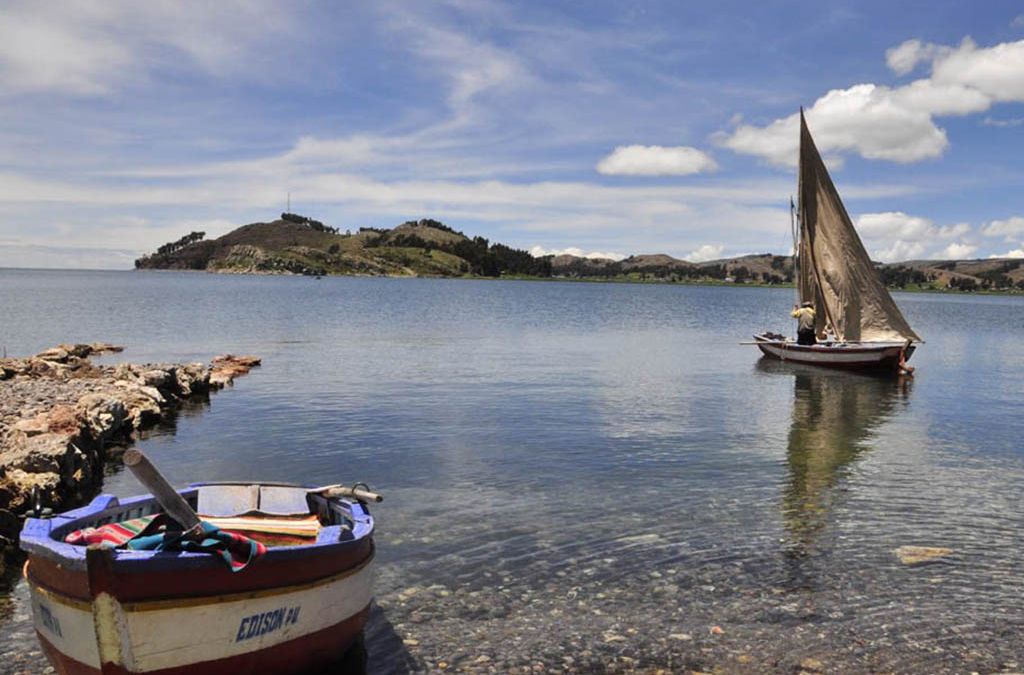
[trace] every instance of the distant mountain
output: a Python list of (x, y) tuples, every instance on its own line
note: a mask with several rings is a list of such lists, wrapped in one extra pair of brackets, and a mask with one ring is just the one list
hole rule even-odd
[[(628, 278), (669, 281), (706, 280), (737, 283), (780, 284), (793, 282), (793, 256), (781, 256), (765, 253), (700, 262), (690, 262), (662, 254), (631, 256), (620, 261), (605, 259), (591, 259), (563, 254), (552, 259), (552, 275), (573, 278)], [(1024, 290), (1024, 260), (1002, 258), (969, 260), (924, 260), (875, 264), (884, 281), (890, 288), (930, 290)]]
[(675, 258), (666, 254), (654, 254), (634, 255), (619, 261), (604, 259), (590, 259), (567, 255), (558, 256), (552, 260), (552, 271), (555, 276), (590, 278), (631, 278), (641, 280), (690, 281), (712, 280), (725, 282), (779, 284), (792, 282), (793, 275), (792, 260), (790, 256), (778, 256), (766, 253), (704, 262), (691, 262)]
[[(634, 255), (619, 261), (564, 255), (539, 257), (480, 237), (471, 238), (435, 220), (408, 221), (390, 229), (366, 228), (344, 233), (305, 216), (286, 213), (277, 221), (245, 225), (217, 239), (206, 240), (203, 232), (193, 232), (134, 262), (139, 269), (187, 269), (231, 273), (403, 276), (512, 276), (573, 279), (776, 284), (793, 283), (793, 257), (766, 253), (699, 262), (681, 260), (665, 254)], [(1024, 290), (1024, 260), (1012, 259), (926, 261), (875, 264), (887, 286), (894, 288), (950, 290)]]

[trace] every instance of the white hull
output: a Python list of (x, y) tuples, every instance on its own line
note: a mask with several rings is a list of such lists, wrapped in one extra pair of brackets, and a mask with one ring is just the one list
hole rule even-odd
[(65, 657), (98, 671), (102, 661), (138, 673), (191, 666), (269, 649), (328, 629), (364, 610), (372, 599), (373, 564), (369, 562), (358, 569), (322, 581), (295, 587), (198, 599), (120, 603), (108, 594), (102, 592), (92, 603), (70, 600), (29, 583), (35, 626), (39, 634)]
[(908, 360), (915, 347), (894, 342), (878, 343), (839, 343), (821, 344), (812, 346), (802, 345), (790, 341), (769, 339), (763, 336), (755, 336), (756, 344), (766, 356), (784, 361), (829, 367), (871, 370), (898, 369), (902, 355)]

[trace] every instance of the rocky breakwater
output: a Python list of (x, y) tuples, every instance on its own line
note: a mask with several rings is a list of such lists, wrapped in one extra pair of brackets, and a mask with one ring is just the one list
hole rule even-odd
[(136, 432), (163, 419), (184, 401), (223, 387), (261, 362), (257, 357), (228, 355), (216, 357), (211, 363), (96, 365), (88, 358), (95, 354), (122, 351), (121, 347), (104, 343), (61, 345), (27, 358), (0, 358), (0, 570), (3, 566), (3, 556), (14, 552), (23, 514), (36, 508), (67, 509), (91, 497), (101, 482), (109, 446), (129, 442)]

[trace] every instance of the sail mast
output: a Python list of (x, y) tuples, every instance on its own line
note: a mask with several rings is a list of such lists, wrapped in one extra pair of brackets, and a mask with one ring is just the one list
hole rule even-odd
[(836, 339), (842, 341), (844, 337), (833, 319), (829, 306), (824, 297), (822, 281), (818, 262), (814, 253), (814, 244), (817, 233), (817, 208), (808, 209), (806, 205), (816, 200), (808, 200), (803, 191), (809, 187), (812, 191), (817, 188), (813, 168), (805, 159), (808, 151), (815, 151), (812, 142), (810, 148), (805, 148), (805, 144), (811, 140), (806, 124), (802, 105), (800, 111), (800, 152), (798, 178), (800, 205), (798, 213), (800, 225), (800, 244), (807, 295), (804, 299), (813, 303), (816, 313), (815, 332), (820, 333), (827, 328), (831, 329)]

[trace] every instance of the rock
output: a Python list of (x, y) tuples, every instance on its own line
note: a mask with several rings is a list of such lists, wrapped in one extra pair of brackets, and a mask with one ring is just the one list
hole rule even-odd
[(45, 433), (49, 430), (49, 422), (47, 413), (42, 413), (32, 418), (26, 419), (19, 421), (13, 425), (13, 429), (22, 433), (29, 437)]
[(124, 346), (115, 345), (110, 343), (100, 342), (93, 342), (88, 345), (91, 350), (91, 353), (99, 354), (104, 353), (118, 353), (124, 350)]
[(815, 673), (824, 672), (824, 664), (819, 660), (811, 657), (807, 657), (800, 661), (800, 668), (806, 672)]
[(90, 345), (78, 343), (74, 344), (68, 344), (62, 343), (56, 348), (65, 351), (68, 355), (80, 358), (84, 358), (90, 355), (94, 351)]
[(238, 355), (226, 354), (214, 358), (211, 363), (214, 367), (226, 364), (232, 364), (249, 368), (261, 365), (261, 358), (250, 355)]
[[(89, 434), (95, 441), (104, 442), (111, 439), (120, 429), (128, 417), (124, 403), (120, 400), (104, 394), (95, 393), (82, 396), (77, 405), (84, 419), (86, 428)], [(158, 407), (152, 404), (158, 411)]]
[(53, 347), (37, 354), (35, 358), (50, 361), (62, 363), (67, 362), (69, 355), (68, 351), (60, 347)]
[(12, 495), (8, 505), (11, 510), (17, 512), (26, 510), (31, 506), (30, 502), (33, 488), (38, 488), (41, 500), (44, 505), (50, 505), (60, 503), (58, 489), (61, 483), (60, 475), (53, 473), (29, 473), (17, 468), (8, 468), (2, 480), (3, 488)]
[(155, 388), (142, 385), (133, 385), (129, 384), (122, 387), (122, 392), (118, 401), (124, 408), (124, 420), (134, 429), (140, 428), (153, 421), (157, 420), (162, 414), (162, 409), (166, 404), (166, 398)]
[(71, 465), (68, 455), (74, 453), (73, 445), (70, 437), (59, 434), (45, 433), (28, 438), (21, 448), (21, 458), (9, 465), (32, 474), (49, 473), (61, 474), (63, 468)]
[(937, 560), (952, 554), (953, 550), (948, 548), (915, 546), (901, 546), (894, 551), (896, 555), (902, 564), (907, 565), (914, 565)]
[(210, 385), (214, 387), (222, 387), (233, 382), (234, 378), (248, 373), (251, 368), (261, 364), (261, 360), (254, 356), (239, 356), (227, 354), (214, 358), (212, 362), (212, 370), (209, 380)]
[(141, 377), (146, 386), (150, 387), (154, 387), (158, 389), (165, 389), (172, 381), (172, 374), (166, 370), (158, 369), (153, 369), (142, 372)]

